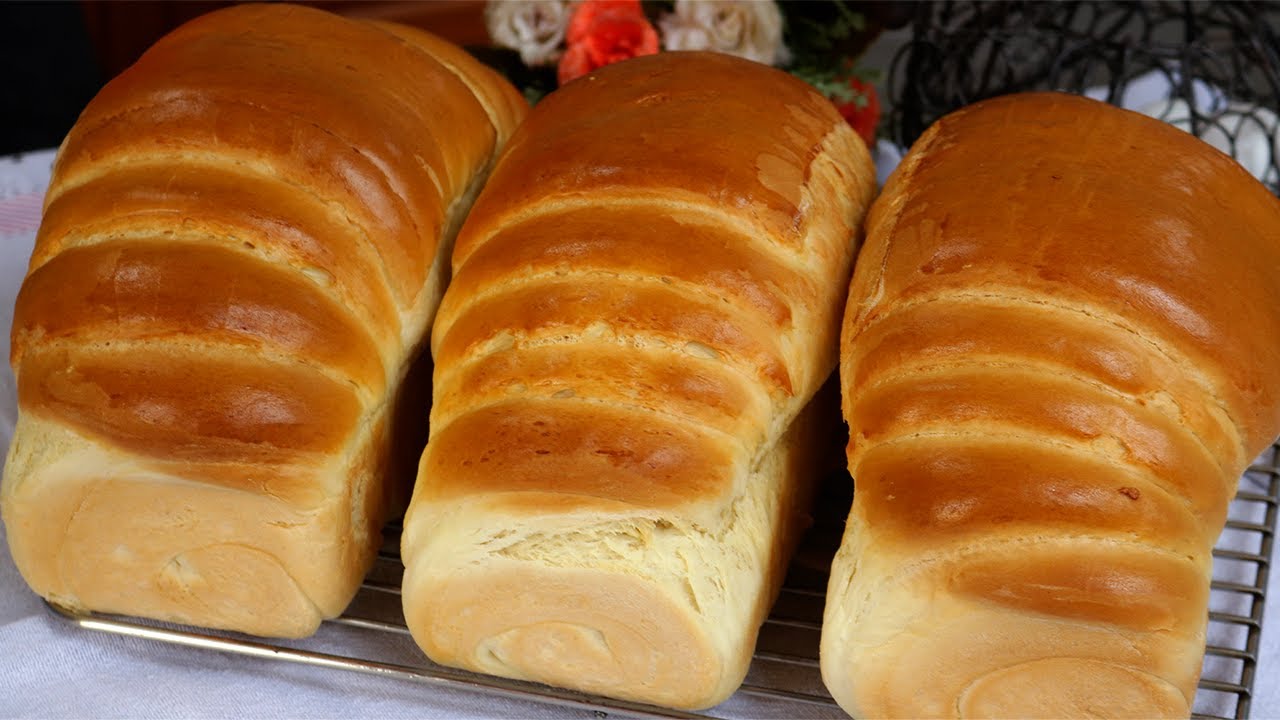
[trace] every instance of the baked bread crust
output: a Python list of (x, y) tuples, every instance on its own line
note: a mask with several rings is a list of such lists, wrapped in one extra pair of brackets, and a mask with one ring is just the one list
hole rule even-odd
[(452, 238), (497, 152), (523, 114), (523, 100), (506, 81), (443, 42), (407, 28), (348, 20), (314, 9), (276, 4), (239, 6), (204, 15), (158, 41), (135, 65), (106, 86), (84, 111), (59, 151), (31, 264), (15, 308), (11, 359), (18, 382), (19, 418), (6, 464), (0, 507), (17, 567), (35, 591), (58, 605), (278, 636), (303, 636), (346, 606), (372, 561), (393, 496), (408, 494), (388, 479), (390, 423), (407, 369), (423, 345), (447, 277)]
[(1204, 651), (1212, 551), (1240, 474), (1280, 431), (1280, 242), (1280, 202), (1232, 160), (1188, 134), (1149, 118), (1076, 96), (1047, 93), (997, 97), (946, 116), (921, 137), (876, 201), (852, 285), (843, 333), (841, 377), (855, 499), (828, 592), (820, 661), (827, 685), (843, 707), (857, 717), (1185, 717), (1189, 714)]
[(541, 102), (511, 140), (456, 242), (454, 282), (442, 303), (433, 333), (435, 369), (431, 433), (403, 534), (405, 619), (416, 640), (436, 662), (661, 705), (694, 708), (717, 704), (741, 684), (756, 638), (808, 509), (813, 444), (823, 430), (796, 420), (835, 365), (839, 319), (861, 219), (875, 187), (869, 152), (829, 103), (801, 81), (765, 66), (713, 53), (665, 53), (619, 63), (568, 84)]

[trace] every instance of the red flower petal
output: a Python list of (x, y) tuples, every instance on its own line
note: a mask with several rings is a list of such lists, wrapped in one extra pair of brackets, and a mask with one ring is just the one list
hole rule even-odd
[(657, 32), (644, 16), (637, 0), (587, 0), (576, 9), (571, 19), (567, 36), (568, 46), (557, 68), (557, 78), (561, 85), (605, 65), (634, 57), (658, 52), (659, 40)]
[(860, 108), (858, 102), (854, 101), (836, 104), (837, 109), (840, 113), (870, 148), (875, 142), (875, 137), (881, 114), (881, 108), (877, 93), (873, 85), (863, 82), (860, 78), (852, 77), (849, 82), (850, 87), (856, 91), (865, 101)]
[(582, 43), (569, 46), (559, 61), (557, 68), (557, 82), (562, 85), (576, 78), (591, 72), (594, 68), (587, 45)]
[(570, 19), (566, 34), (566, 43), (573, 44), (579, 42), (582, 38), (589, 34), (591, 26), (602, 16), (614, 16), (626, 18), (636, 18), (644, 20), (644, 15), (639, 0), (587, 0), (578, 5)]

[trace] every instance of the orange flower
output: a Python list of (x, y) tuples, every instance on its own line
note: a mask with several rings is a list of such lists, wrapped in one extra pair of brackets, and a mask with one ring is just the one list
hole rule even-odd
[(856, 77), (850, 77), (849, 84), (859, 98), (848, 102), (836, 104), (837, 109), (869, 147), (873, 146), (875, 142), (875, 137), (881, 114), (880, 103), (874, 86)]
[(575, 9), (566, 34), (567, 48), (558, 65), (558, 80), (561, 85), (605, 65), (634, 57), (658, 53), (658, 34), (644, 15), (638, 0), (585, 0)]

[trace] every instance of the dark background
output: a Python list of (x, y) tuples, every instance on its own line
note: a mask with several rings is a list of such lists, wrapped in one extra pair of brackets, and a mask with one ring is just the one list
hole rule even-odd
[(0, 83), (0, 155), (56, 146), (103, 81), (101, 68), (93, 55), (81, 7), (74, 3), (41, 3), (14, 2), (0, 4), (0, 57), (6, 76)]
[[(0, 1), (0, 62), (6, 72), (0, 83), (0, 155), (58, 146), (88, 101), (105, 82), (131, 64), (155, 40), (185, 21), (232, 2), (205, 0), (88, 0), (52, 2)], [(353, 17), (373, 17), (415, 24), (462, 44), (484, 44), (483, 0), (435, 0), (428, 2), (384, 0), (321, 0), (303, 3)]]
[[(228, 0), (63, 0), (51, 2), (0, 0), (0, 62), (9, 73), (0, 82), (0, 155), (57, 146), (100, 87), (132, 63), (161, 36), (190, 19), (234, 2)], [(391, 20), (419, 26), (463, 46), (480, 47), (489, 45), (483, 18), (484, 0), (290, 0), (347, 16)], [(864, 48), (882, 29), (902, 26), (912, 14), (916, 3), (887, 0), (853, 0), (847, 5), (866, 16), (869, 26), (850, 41)], [(835, 13), (830, 3), (813, 0), (785, 0), (794, 7), (805, 6), (805, 16)], [(483, 58), (505, 70), (512, 70), (490, 56)]]

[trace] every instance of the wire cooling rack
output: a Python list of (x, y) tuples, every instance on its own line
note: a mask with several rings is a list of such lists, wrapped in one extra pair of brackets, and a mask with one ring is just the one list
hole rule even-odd
[[(827, 483), (815, 522), (792, 563), (784, 587), (761, 631), (746, 683), (731, 700), (705, 713), (688, 713), (603, 698), (543, 686), (468, 673), (433, 664), (413, 646), (402, 616), (400, 597), (399, 525), (386, 529), (384, 547), (352, 604), (340, 618), (326, 622), (314, 637), (297, 641), (274, 641), (115, 616), (67, 613), (54, 609), (56, 615), (83, 628), (170, 643), (334, 669), (350, 670), (501, 696), (547, 702), (588, 714), (652, 718), (780, 717), (846, 717), (823, 686), (818, 666), (818, 647), (828, 574), (850, 500), (848, 477), (834, 477)], [(1247, 718), (1257, 659), (1269, 565), (1274, 543), (1280, 494), (1280, 447), (1274, 446), (1241, 478), (1238, 494), (1231, 505), (1227, 526), (1215, 550), (1207, 650), (1193, 718)]]

